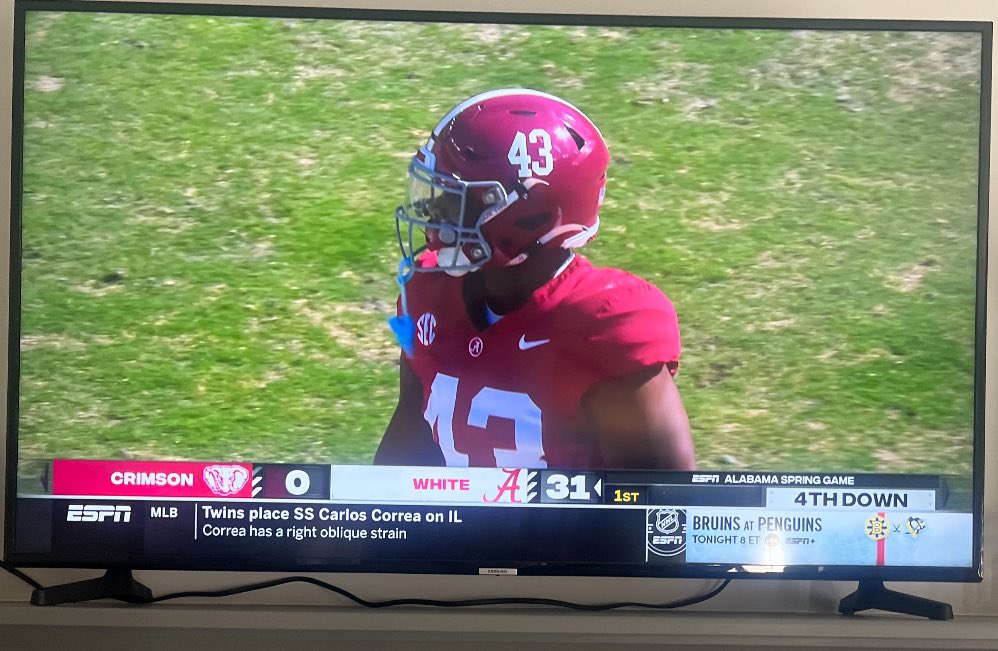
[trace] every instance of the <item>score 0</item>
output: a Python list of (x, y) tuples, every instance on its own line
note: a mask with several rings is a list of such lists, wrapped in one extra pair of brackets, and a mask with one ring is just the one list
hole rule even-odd
[(308, 473), (299, 469), (290, 471), (286, 476), (285, 481), (285, 489), (289, 495), (300, 496), (305, 495), (309, 491), (311, 480)]
[(317, 465), (262, 464), (253, 468), (253, 496), (258, 498), (279, 499), (329, 499), (330, 477), (330, 467)]

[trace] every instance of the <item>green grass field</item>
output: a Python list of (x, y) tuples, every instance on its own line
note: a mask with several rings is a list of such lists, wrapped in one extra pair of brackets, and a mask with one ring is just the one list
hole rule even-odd
[(525, 86), (561, 95), (587, 112), (602, 129), (613, 155), (601, 235), (586, 252), (596, 264), (623, 267), (656, 283), (677, 304), (686, 348), (678, 382), (690, 414), (701, 467), (725, 468), (970, 473), (980, 41), (971, 35), (393, 25), (296, 20), (32, 13), (27, 26), (20, 457), (145, 458), (368, 463), (395, 404), (398, 354), (384, 320), (394, 312), (394, 208), (404, 199), (406, 162), (442, 114), (466, 96), (497, 87)]

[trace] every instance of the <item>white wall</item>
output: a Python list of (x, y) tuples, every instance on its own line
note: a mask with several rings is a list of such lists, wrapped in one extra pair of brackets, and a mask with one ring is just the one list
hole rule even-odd
[[(547, 4), (528, 0), (506, 0), (502, 10), (585, 13), (824, 18), (998, 20), (998, 1), (990, 0), (732, 0), (657, 2), (653, 0), (550, 0)], [(323, 577), (373, 598), (431, 595), (440, 598), (513, 595), (556, 597), (581, 601), (637, 600), (662, 601), (699, 591), (707, 582), (687, 580), (653, 580), (579, 579), (377, 576), (328, 576)], [(214, 626), (286, 628), (288, 610), (280, 605), (296, 605), (297, 627), (330, 632), (344, 628), (363, 629), (391, 629), (408, 639), (430, 639), (427, 632), (457, 628), (468, 634), (507, 630), (500, 613), (475, 612), (459, 618), (453, 614), (423, 611), (415, 620), (394, 613), (371, 619), (367, 613), (344, 619), (324, 615), (308, 620), (300, 605), (344, 605), (342, 600), (307, 586), (283, 588), (225, 600), (225, 604), (269, 604), (275, 606), (252, 611), (244, 607), (208, 611)], [(757, 641), (775, 630), (792, 630), (795, 636), (818, 635), (830, 645), (868, 635), (886, 645), (903, 638), (908, 646), (935, 646), (940, 629), (922, 629), (904, 618), (879, 622), (886, 628), (864, 629), (864, 623), (838, 618), (832, 628), (817, 630), (811, 618), (778, 622), (762, 614), (747, 620), (718, 615), (708, 620), (670, 619), (688, 634), (702, 627), (716, 644)], [(832, 613), (839, 597), (853, 589), (848, 583), (744, 581), (735, 583), (718, 598), (697, 608), (700, 612), (803, 613)], [(998, 535), (998, 454), (991, 453), (986, 468), (984, 583), (978, 584), (902, 584), (902, 589), (951, 603), (959, 615), (998, 616), (998, 556), (993, 552)], [(7, 269), (10, 147), (9, 91), (12, 77), (12, 0), (0, 0), (0, 152), (0, 269)], [(539, 613), (538, 631), (552, 631), (548, 643), (578, 640), (570, 631), (588, 631), (592, 641), (608, 634), (650, 641), (669, 631), (635, 615), (604, 617), (554, 612)], [(111, 627), (120, 618), (101, 619), (99, 608), (77, 622), (72, 608), (45, 615), (13, 605), (28, 599), (29, 589), (9, 575), (0, 572), (0, 623), (33, 625), (43, 622)], [(157, 593), (179, 589), (225, 587), (262, 578), (258, 575), (218, 573), (145, 573), (139, 575)], [(204, 627), (203, 609), (195, 611), (159, 606), (154, 614), (130, 612), (128, 620), (151, 628)], [(501, 6), (491, 0), (383, 0), (354, 7), (496, 11)], [(992, 352), (987, 361), (987, 447), (998, 451), (998, 356)], [(991, 264), (988, 350), (998, 348), (998, 264)], [(972, 627), (986, 621), (998, 639), (998, 622), (966, 619), (943, 636), (987, 639), (990, 629)], [(31, 572), (48, 584), (92, 576), (93, 572), (48, 570)], [(307, 6), (352, 6), (342, 0), (270, 0)], [(992, 173), (991, 206), (998, 211), (998, 174)], [(998, 261), (998, 236), (996, 232), (990, 240), (990, 259)], [(755, 630), (753, 635), (718, 637), (720, 631)], [(6, 273), (0, 281), (0, 298), (7, 295)], [(6, 368), (6, 346), (0, 346), (0, 367)], [(5, 317), (0, 320), (0, 341), (6, 341)], [(998, 129), (992, 128), (992, 152), (997, 151), (995, 135)], [(998, 169), (998, 161), (992, 153), (991, 170)], [(530, 634), (529, 626), (518, 629), (520, 635)], [(252, 0), (238, 0), (237, 4), (258, 4)]]

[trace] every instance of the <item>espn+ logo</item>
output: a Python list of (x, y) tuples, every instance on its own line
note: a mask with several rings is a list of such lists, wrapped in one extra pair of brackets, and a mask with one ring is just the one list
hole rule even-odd
[(66, 522), (104, 522), (110, 520), (116, 523), (123, 522), (125, 523), (130, 522), (131, 512), (131, 507), (126, 505), (86, 505), (72, 504), (68, 506)]

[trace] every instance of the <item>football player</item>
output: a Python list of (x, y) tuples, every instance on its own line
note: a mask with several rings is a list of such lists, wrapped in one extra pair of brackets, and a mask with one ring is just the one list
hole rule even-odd
[(653, 285), (622, 270), (595, 267), (575, 251), (596, 236), (610, 153), (599, 130), (582, 112), (560, 98), (522, 88), (486, 92), (464, 101), (444, 116), (409, 164), (409, 200), (395, 212), (401, 250), (399, 314), (392, 322), (402, 346), (399, 402), (374, 458), (377, 464), (475, 466), (518, 468), (634, 468), (690, 470), (696, 465), (688, 419), (674, 379), (681, 351), (677, 315), (669, 299)]

